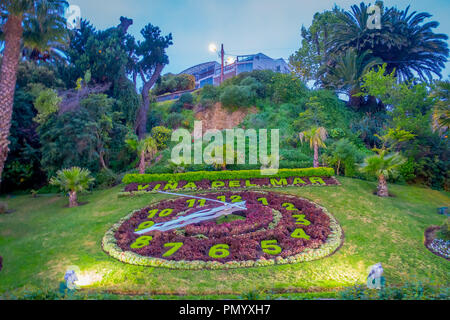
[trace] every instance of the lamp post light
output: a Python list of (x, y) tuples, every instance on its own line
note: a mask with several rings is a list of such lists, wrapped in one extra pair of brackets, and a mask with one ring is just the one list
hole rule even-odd
[[(225, 45), (221, 44), (221, 51), (220, 51), (219, 55), (221, 58), (221, 68), (220, 83), (223, 83), (224, 79), (224, 57), (225, 53), (224, 50), (224, 46)], [(212, 43), (209, 46), (209, 50), (212, 52), (217, 52), (218, 50), (216, 45)]]

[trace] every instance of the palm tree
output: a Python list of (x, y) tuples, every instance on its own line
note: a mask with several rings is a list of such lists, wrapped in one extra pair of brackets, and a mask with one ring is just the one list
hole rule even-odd
[(158, 150), (156, 141), (150, 136), (147, 137), (141, 140), (138, 140), (138, 137), (134, 135), (131, 139), (125, 140), (130, 149), (137, 152), (139, 159), (139, 173), (144, 175), (146, 167), (146, 161), (151, 161), (156, 154)]
[(319, 72), (319, 76), (325, 76), (323, 81), (325, 86), (334, 88), (343, 93), (347, 94), (349, 97), (349, 105), (355, 107), (359, 107), (361, 103), (361, 97), (355, 97), (360, 91), (363, 76), (372, 68), (383, 63), (383, 61), (379, 58), (372, 56), (370, 49), (360, 54), (357, 53), (355, 49), (349, 49), (344, 54), (338, 55), (335, 59), (334, 63), (324, 65)]
[(381, 23), (382, 29), (367, 29), (367, 22), (369, 18), (367, 5), (361, 2), (360, 6), (355, 5), (351, 7), (351, 11), (337, 12), (339, 22), (334, 25), (333, 35), (327, 45), (329, 54), (339, 54), (353, 48), (359, 53), (372, 50), (374, 56), (382, 59), (387, 65), (387, 69), (389, 73), (395, 70), (396, 75), (399, 80), (413, 79), (415, 72), (421, 80), (432, 80), (433, 74), (441, 76), (441, 70), (445, 68), (449, 52), (447, 41), (448, 36), (444, 34), (436, 34), (432, 31), (440, 24), (434, 21), (425, 23), (423, 22), (432, 16), (428, 13), (409, 12), (409, 5), (404, 11), (396, 8), (382, 8)]
[(5, 162), (8, 154), (9, 136), (13, 106), (13, 102), (17, 76), (17, 72), (21, 50), (21, 40), (28, 41), (24, 37), (24, 27), (26, 32), (30, 20), (35, 19), (38, 8), (43, 8), (43, 4), (45, 3), (48, 16), (61, 16), (67, 2), (62, 0), (5, 0), (0, 2), (0, 13), (2, 25), (2, 31), (1, 36), (4, 41), (4, 45), (2, 63), (0, 70), (0, 184)]
[(436, 99), (433, 115), (433, 121), (432, 125), (433, 127), (433, 131), (439, 131), (441, 134), (448, 130), (450, 126), (450, 81), (438, 81), (433, 91), (431, 97)]
[(396, 176), (398, 172), (400, 166), (405, 163), (406, 159), (398, 153), (394, 153), (388, 154), (388, 150), (379, 150), (381, 151), (377, 154), (366, 158), (364, 164), (359, 168), (363, 172), (371, 175), (375, 175), (378, 179), (377, 195), (380, 197), (388, 197), (389, 195), (387, 183), (386, 179), (392, 176)]
[(90, 176), (90, 170), (84, 169), (77, 167), (73, 167), (69, 169), (58, 170), (56, 177), (51, 178), (50, 183), (52, 185), (59, 186), (63, 190), (69, 193), (69, 206), (70, 208), (78, 206), (77, 197), (77, 192), (81, 192), (87, 189), (90, 185), (95, 179)]
[(46, 61), (53, 59), (58, 60), (64, 60), (63, 52), (68, 41), (69, 34), (66, 26), (66, 19), (60, 14), (49, 14), (49, 12), (53, 12), (52, 4), (47, 1), (41, 1), (36, 4), (35, 13), (33, 17), (25, 21), (23, 37), (26, 41), (23, 55), (32, 60), (37, 61), (41, 60)]
[(324, 142), (327, 138), (328, 134), (325, 128), (321, 127), (314, 127), (310, 129), (310, 130), (302, 132), (299, 135), (300, 139), (302, 143), (308, 140), (310, 144), (310, 148), (314, 150), (314, 161), (313, 165), (315, 168), (319, 167), (319, 147), (327, 148)]

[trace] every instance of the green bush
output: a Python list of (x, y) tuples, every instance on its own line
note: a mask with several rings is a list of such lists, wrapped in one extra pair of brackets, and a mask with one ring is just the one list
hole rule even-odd
[(117, 184), (118, 177), (112, 170), (103, 168), (97, 173), (96, 178), (96, 183), (99, 188), (106, 188), (111, 187)]
[(252, 86), (240, 86), (232, 85), (225, 88), (223, 92), (220, 96), (220, 101), (224, 107), (240, 107), (249, 106), (255, 102), (256, 97), (256, 93)]
[(8, 209), (8, 206), (6, 202), (0, 202), (0, 214), (4, 214), (7, 213)]
[(437, 235), (437, 238), (440, 239), (448, 241), (450, 241), (450, 216), (444, 223), (441, 227)]
[(192, 104), (194, 100), (194, 99), (191, 93), (187, 92), (189, 93), (186, 93), (182, 94), (180, 98), (179, 99), (180, 102), (184, 104)]
[(170, 141), (172, 132), (171, 130), (163, 126), (159, 126), (152, 128), (151, 134), (154, 139), (155, 139), (157, 146), (158, 150), (163, 150), (167, 148), (167, 142)]
[(407, 283), (400, 287), (384, 287), (379, 290), (373, 289), (369, 289), (364, 285), (356, 285), (350, 288), (347, 288), (339, 294), (339, 298), (343, 300), (450, 300), (450, 288), (446, 287), (439, 287), (428, 284), (430, 283), (418, 282), (416, 283)]
[[(215, 180), (241, 179), (262, 178), (271, 177), (262, 175), (260, 170), (242, 170), (238, 171), (206, 171), (190, 172), (175, 174), (145, 174), (141, 175), (137, 174), (128, 174), (123, 178), (122, 182), (126, 184), (133, 183), (148, 183), (156, 181), (186, 181), (191, 182), (200, 181), (204, 179)], [(275, 176), (278, 177), (312, 177), (314, 176), (329, 177), (334, 175), (334, 170), (331, 168), (305, 168), (301, 169), (280, 169)]]
[(169, 115), (166, 121), (166, 123), (169, 128), (176, 129), (180, 127), (184, 119), (184, 118), (181, 114), (177, 113), (173, 113)]

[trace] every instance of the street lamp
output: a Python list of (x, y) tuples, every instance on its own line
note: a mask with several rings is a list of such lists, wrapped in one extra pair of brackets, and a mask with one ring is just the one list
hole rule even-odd
[[(221, 47), (221, 51), (219, 55), (221, 58), (221, 75), (220, 82), (221, 84), (224, 80), (224, 56), (225, 54), (224, 50), (224, 46), (222, 43)], [(217, 46), (213, 43), (212, 42), (209, 46), (209, 50), (212, 52), (216, 52), (218, 51)]]

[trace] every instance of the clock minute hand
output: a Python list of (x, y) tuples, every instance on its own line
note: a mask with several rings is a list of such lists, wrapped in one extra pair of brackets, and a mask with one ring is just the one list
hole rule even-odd
[(245, 205), (247, 203), (244, 201), (235, 204), (237, 205), (232, 207), (227, 205), (211, 209), (207, 209), (196, 212), (187, 216), (183, 216), (169, 221), (156, 224), (149, 228), (141, 230), (135, 233), (140, 235), (152, 231), (167, 231), (180, 228), (188, 225), (210, 220), (215, 219), (221, 216), (232, 214), (233, 212), (240, 211), (244, 208), (247, 209)]

